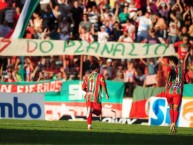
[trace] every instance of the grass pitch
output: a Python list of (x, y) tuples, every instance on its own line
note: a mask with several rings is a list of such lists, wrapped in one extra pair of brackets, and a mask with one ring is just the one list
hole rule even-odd
[(193, 128), (178, 128), (178, 132), (175, 134), (171, 134), (168, 127), (149, 126), (141, 125), (114, 124), (98, 122), (93, 122), (93, 129), (90, 131), (87, 130), (86, 122), (82, 122), (58, 121), (53, 121), (17, 120), (0, 120), (0, 144), (3, 145), (30, 145), (34, 144), (39, 145), (45, 144), (54, 145), (65, 145), (63, 144), (72, 145), (102, 145), (106, 144), (113, 145), (193, 145)]

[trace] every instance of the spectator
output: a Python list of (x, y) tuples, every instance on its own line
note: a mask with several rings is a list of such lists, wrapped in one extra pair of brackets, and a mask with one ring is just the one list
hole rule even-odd
[(120, 36), (118, 40), (118, 42), (131, 43), (135, 42), (134, 41), (131, 36), (126, 29), (125, 31), (124, 29), (123, 33), (124, 34)]
[(72, 18), (73, 22), (73, 32), (72, 32), (74, 37), (77, 38), (78, 38), (78, 34), (79, 24), (81, 22), (83, 13), (83, 9), (79, 6), (78, 0), (75, 0), (73, 3), (73, 7), (71, 9)]
[(106, 20), (107, 20), (113, 25), (117, 19), (118, 15), (119, 7), (120, 6), (116, 5), (114, 14), (112, 11), (111, 13), (109, 7), (103, 7), (105, 8), (100, 7), (101, 17), (101, 22), (105, 21)]
[(182, 26), (181, 31), (179, 33), (179, 37), (178, 35), (179, 40), (182, 40), (184, 36), (188, 37), (189, 38), (188, 30), (186, 26)]
[(107, 71), (109, 79), (113, 79), (113, 70), (112, 63), (112, 59), (109, 58), (109, 60), (108, 58), (106, 62), (107, 66)]
[(156, 33), (158, 37), (162, 37), (164, 39), (168, 38), (167, 37), (167, 20), (166, 20), (158, 13), (159, 14), (155, 15), (155, 21), (153, 29), (155, 29)]
[(109, 74), (108, 73), (107, 66), (105, 65), (101, 66), (103, 67), (103, 73), (102, 73), (104, 77), (106, 80), (110, 80)]
[(183, 19), (182, 24), (187, 27), (189, 27), (191, 25), (192, 21), (192, 16), (190, 11), (191, 11), (190, 7), (187, 7), (184, 13), (183, 14)]
[(160, 14), (163, 19), (167, 22), (169, 21), (169, 13), (170, 7), (169, 3), (164, 3), (166, 2), (162, 3), (160, 2), (162, 1), (158, 1), (157, 6), (159, 9), (158, 13), (159, 12), (158, 16)]
[(123, 10), (124, 11), (120, 13), (118, 17), (119, 17), (120, 23), (126, 23), (126, 22), (129, 18), (128, 7), (126, 5)]
[(179, 21), (182, 20), (182, 15), (181, 15), (183, 12), (183, 10), (180, 0), (176, 0), (176, 2), (171, 8), (171, 10), (174, 15)]
[(32, 81), (32, 76), (31, 75), (34, 69), (34, 65), (30, 58), (28, 56), (27, 58), (26, 56), (24, 65), (25, 75), (25, 80), (29, 82), (30, 81)]
[(7, 69), (7, 73), (3, 79), (4, 82), (10, 82), (8, 83), (13, 82), (17, 82), (17, 79), (15, 74), (15, 70), (13, 70), (13, 69), (10, 65)]
[(100, 1), (98, 5), (101, 5), (102, 7), (110, 9), (111, 7), (109, 3), (109, 0), (102, 0), (101, 3)]
[(186, 36), (184, 36), (181, 41), (179, 41), (174, 44), (174, 47), (178, 50), (176, 50), (178, 54), (178, 59), (179, 59), (181, 64), (185, 63), (184, 62), (184, 59), (186, 55), (190, 49), (190, 45), (188, 39), (188, 37)]
[(146, 62), (142, 59), (140, 59), (142, 63), (146, 65), (147, 66), (148, 74), (149, 75), (153, 75), (157, 73), (157, 71), (158, 65), (162, 58), (160, 56), (159, 60), (158, 58), (156, 62), (154, 59), (154, 58), (147, 59), (147, 62)]
[[(147, 75), (145, 75), (145, 79), (144, 86), (149, 85), (157, 84), (156, 78), (157, 76), (156, 77), (159, 61), (160, 63), (162, 58), (160, 57), (156, 62), (153, 58), (147, 59), (147, 62), (146, 62), (142, 59), (140, 59), (143, 64), (147, 67)], [(161, 73), (161, 72), (162, 71), (158, 72)]]
[(193, 83), (193, 58), (192, 58), (190, 63), (188, 63), (187, 68), (187, 74), (189, 79), (189, 83)]
[(139, 9), (144, 11), (144, 9), (146, 5), (146, 1), (142, 0), (135, 0), (135, 4), (137, 9), (139, 10)]
[(37, 82), (41, 81), (46, 80), (47, 74), (41, 71), (38, 72), (38, 77)]
[(124, 77), (123, 70), (123, 66), (121, 65), (119, 65), (118, 68), (117, 72), (116, 70), (116, 75), (114, 79), (112, 80), (117, 81), (124, 82)]
[[(105, 27), (105, 32), (107, 32), (109, 36), (112, 34), (112, 23), (109, 21), (107, 20), (103, 22), (103, 24)], [(110, 36), (109, 39), (110, 41)]]
[(125, 95), (128, 97), (133, 97), (133, 92), (135, 84), (135, 80), (136, 74), (137, 76), (136, 69), (134, 67), (134, 63), (130, 60), (128, 60), (127, 64), (127, 68), (124, 72), (124, 76), (125, 88)]
[(145, 38), (143, 42), (147, 43), (152, 44), (165, 43), (164, 39), (161, 37), (156, 36), (156, 34), (154, 33), (156, 33), (154, 29), (151, 29), (149, 32), (149, 34), (146, 40)]
[(55, 8), (51, 7), (52, 11), (52, 12), (54, 16), (58, 21), (62, 19), (61, 16), (61, 12), (59, 8), (59, 5), (58, 4), (53, 7)]
[(70, 33), (70, 24), (67, 20), (66, 18), (63, 18), (59, 24), (59, 26), (58, 27), (61, 33), (68, 33), (66, 34)]
[(171, 44), (175, 43), (176, 42), (178, 38), (179, 28), (177, 24), (177, 21), (173, 22), (170, 22), (168, 30), (168, 43)]
[(4, 9), (5, 13), (5, 20), (7, 21), (8, 25), (10, 28), (14, 28), (14, 18), (16, 6), (16, 2), (9, 2), (8, 5), (9, 6)]
[(94, 41), (94, 39), (91, 33), (86, 31), (86, 27), (81, 27), (80, 38), (82, 41), (86, 41), (86, 42), (90, 43)]
[(22, 67), (20, 63), (20, 59), (19, 58), (15, 58), (15, 65), (14, 63), (15, 74), (16, 80), (19, 82), (24, 80), (22, 80), (21, 71), (21, 67)]
[(35, 13), (33, 13), (34, 20), (33, 18), (32, 23), (32, 25), (36, 33), (38, 31), (40, 27), (41, 29), (43, 25), (43, 20), (39, 14)]
[(150, 18), (150, 13), (148, 12), (146, 12), (144, 16), (142, 16), (138, 17), (136, 21), (139, 23), (137, 34), (137, 42), (141, 42), (142, 41), (146, 38), (148, 37), (148, 32), (149, 30), (152, 26), (152, 22)]
[(86, 0), (87, 4), (86, 2), (87, 9), (90, 8), (94, 7), (92, 6), (97, 6), (96, 1), (94, 0)]
[(88, 21), (88, 15), (87, 14), (83, 14), (83, 20), (80, 22), (79, 27), (79, 33), (81, 33), (81, 28), (84, 27), (85, 27), (87, 32), (90, 32), (91, 30), (92, 25), (90, 21)]
[(70, 11), (69, 7), (66, 2), (66, 0), (61, 0), (61, 2), (59, 4), (59, 8), (61, 13), (61, 17), (63, 18), (67, 18), (65, 19), (69, 18), (69, 11)]
[(138, 9), (137, 8), (135, 2), (135, 0), (130, 0), (129, 7), (128, 6), (129, 18), (132, 19), (136, 14)]
[(190, 37), (190, 43), (192, 48), (193, 46), (193, 22), (189, 28), (188, 33)]
[(15, 15), (13, 16), (14, 22), (14, 26), (16, 26), (18, 20), (21, 12), (20, 7), (16, 7), (15, 11)]
[(111, 40), (114, 41), (118, 41), (119, 38), (122, 34), (121, 25), (117, 22), (115, 22), (112, 30)]
[(7, 37), (12, 31), (12, 30), (8, 24), (9, 23), (5, 20), (2, 25), (1, 23), (0, 26), (0, 37)]
[(55, 80), (65, 80), (63, 81), (67, 80), (67, 77), (63, 76), (65, 74), (66, 76), (66, 74), (60, 71), (52, 78)]
[(41, 13), (41, 16), (43, 20), (42, 25), (43, 23), (43, 29), (48, 27), (50, 30), (57, 29), (58, 24), (56, 19), (54, 15), (50, 6), (51, 5), (47, 5), (46, 10)]
[(136, 29), (136, 28), (134, 24), (133, 24), (131, 19), (128, 19), (125, 24), (122, 24), (123, 30), (128, 32), (128, 34), (134, 42), (135, 39)]
[(163, 69), (162, 68), (158, 70), (156, 76), (155, 80), (156, 82), (155, 87), (164, 87), (166, 83), (166, 77), (165, 77)]
[(192, 47), (186, 55), (184, 59), (184, 67), (185, 71), (189, 70), (191, 67), (190, 66), (192, 65), (193, 57), (193, 49)]
[(94, 6), (92, 6), (90, 13), (88, 10), (88, 18), (92, 25), (93, 23), (94, 26), (94, 30), (98, 30), (99, 14), (98, 10), (97, 12), (97, 8), (94, 4)]
[(99, 31), (95, 33), (94, 30), (94, 25), (91, 26), (93, 26), (92, 29), (92, 33), (93, 35), (97, 35), (98, 42), (104, 42), (104, 43), (108, 41), (109, 37), (109, 35), (106, 31), (105, 33), (105, 29), (106, 27), (104, 25), (100, 26), (100, 31)]

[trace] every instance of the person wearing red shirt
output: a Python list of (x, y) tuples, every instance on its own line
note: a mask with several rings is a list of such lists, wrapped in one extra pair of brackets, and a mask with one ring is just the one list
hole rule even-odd
[(9, 83), (13, 82), (17, 82), (17, 80), (16, 76), (15, 71), (13, 71), (9, 69), (8, 68), (7, 74), (7, 78), (4, 78), (4, 82), (9, 82)]
[(182, 41), (177, 41), (179, 42), (174, 43), (174, 47), (177, 49), (178, 57), (179, 58), (181, 63), (183, 64), (184, 63), (184, 59), (190, 48), (190, 44), (189, 43), (187, 35), (186, 37), (185, 35), (182, 39)]
[(103, 75), (99, 73), (100, 67), (98, 63), (97, 62), (93, 62), (92, 66), (91, 64), (91, 68), (92, 72), (89, 75), (85, 77), (82, 86), (82, 90), (86, 92), (85, 98), (86, 102), (87, 109), (87, 113), (86, 117), (87, 117), (88, 130), (89, 130), (93, 127), (91, 125), (92, 123), (92, 114), (94, 114), (98, 116), (101, 115), (102, 109), (101, 100), (102, 102), (102, 89), (103, 89), (106, 95), (106, 99), (109, 99), (109, 97), (106, 86), (106, 83)]
[(1, 10), (5, 9), (8, 5), (6, 0), (0, 0), (0, 10)]
[(15, 14), (13, 18), (14, 20), (14, 27), (15, 27), (17, 23), (21, 13), (21, 11), (19, 7), (16, 7), (15, 12)]

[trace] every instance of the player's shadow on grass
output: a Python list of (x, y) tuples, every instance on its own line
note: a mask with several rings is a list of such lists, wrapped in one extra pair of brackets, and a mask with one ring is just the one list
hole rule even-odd
[(79, 144), (85, 145), (89, 144), (90, 145), (95, 144), (99, 145), (105, 144), (114, 145), (118, 144), (123, 145), (129, 145), (127, 144), (138, 145), (144, 144), (153, 145), (185, 145), (192, 144), (193, 140), (193, 136), (186, 136), (176, 134), (174, 135), (167, 134), (169, 135), (147, 134), (143, 134), (121, 133), (110, 133), (104, 132), (84, 131), (86, 132), (80, 131), (67, 131), (45, 130), (18, 130), (1, 129), (0, 132), (0, 144), (4, 144), (2, 145), (9, 144), (42, 144), (50, 144), (54, 145), (63, 144), (70, 144), (68, 145), (76, 144), (81, 145)]

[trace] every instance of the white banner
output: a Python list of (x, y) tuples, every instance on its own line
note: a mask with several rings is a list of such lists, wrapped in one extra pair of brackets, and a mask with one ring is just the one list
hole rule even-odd
[(83, 41), (69, 41), (69, 42), (61, 40), (47, 40), (25, 39), (7, 39), (1, 38), (0, 41), (0, 56), (39, 56), (62, 55), (88, 55), (101, 57), (116, 58), (118, 59), (123, 58), (147, 58), (154, 57), (167, 56), (174, 55), (176, 54), (173, 45), (157, 44), (135, 43), (131, 43), (111, 42), (103, 43), (99, 42), (95, 42), (88, 44), (87, 42)]
[[(83, 120), (83, 118), (85, 118), (87, 111), (86, 107), (86, 103), (84, 102), (46, 102), (45, 105), (45, 119), (48, 120), (58, 120), (65, 116), (69, 116), (71, 119), (75, 121), (77, 116), (80, 116), (82, 119), (79, 118), (78, 120)], [(113, 118), (120, 118), (121, 116), (121, 104), (108, 103), (103, 103), (102, 106), (102, 116)]]
[[(168, 104), (166, 98), (155, 97), (151, 97), (150, 102), (149, 122), (149, 126), (150, 125), (166, 126), (170, 125), (170, 124), (169, 105)], [(177, 122), (177, 126), (182, 127), (189, 127), (193, 128), (193, 98), (188, 99), (182, 98), (182, 102), (179, 111), (179, 117)]]
[(30, 120), (32, 119), (43, 120), (45, 119), (44, 102), (44, 94), (40, 93), (0, 93), (0, 118), (3, 119), (23, 119)]

